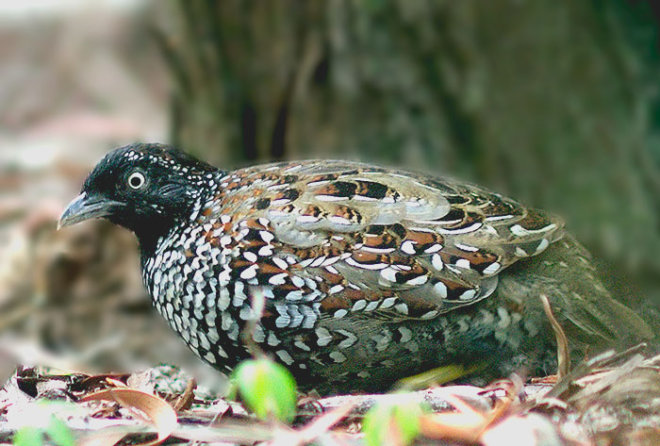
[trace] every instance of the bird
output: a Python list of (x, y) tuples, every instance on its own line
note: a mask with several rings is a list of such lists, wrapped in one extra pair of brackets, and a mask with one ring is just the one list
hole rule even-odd
[(226, 374), (254, 353), (254, 347), (289, 369), (303, 391), (316, 391), (319, 395), (385, 391), (404, 378), (442, 367), (460, 367), (473, 382), (524, 370), (548, 374), (556, 364), (556, 342), (540, 297), (545, 295), (575, 354), (582, 355), (602, 345), (650, 337), (649, 330), (639, 316), (613, 298), (600, 281), (588, 253), (566, 229), (563, 220), (553, 214), (525, 206), (512, 199), (460, 180), (350, 161), (314, 160), (270, 163), (233, 170), (221, 170), (163, 143), (135, 143), (110, 151), (89, 173), (78, 196), (62, 212), (58, 228), (93, 218), (104, 218), (134, 232), (140, 245), (142, 278), (156, 309), (199, 358)]

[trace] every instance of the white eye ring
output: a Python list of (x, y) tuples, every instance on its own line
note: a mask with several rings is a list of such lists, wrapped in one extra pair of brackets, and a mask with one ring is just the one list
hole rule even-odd
[(127, 181), (128, 185), (132, 188), (134, 189), (138, 189), (145, 185), (146, 180), (145, 177), (142, 173), (138, 172), (133, 172), (129, 177)]

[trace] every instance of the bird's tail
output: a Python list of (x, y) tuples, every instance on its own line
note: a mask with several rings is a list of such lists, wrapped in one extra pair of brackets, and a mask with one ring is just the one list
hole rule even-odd
[[(598, 278), (597, 273), (591, 262), (589, 252), (570, 235), (566, 235), (564, 238), (554, 243), (543, 253), (527, 262), (521, 262), (520, 268), (512, 267), (509, 275), (503, 275), (500, 291), (503, 295), (524, 296), (525, 302), (518, 302), (531, 311), (541, 311), (539, 295), (546, 295), (550, 302), (553, 312), (565, 331), (572, 346), (581, 345), (607, 346), (628, 345), (648, 340), (653, 338), (653, 332), (640, 316), (620, 302), (614, 299)], [(506, 292), (513, 287), (526, 289), (525, 293)]]

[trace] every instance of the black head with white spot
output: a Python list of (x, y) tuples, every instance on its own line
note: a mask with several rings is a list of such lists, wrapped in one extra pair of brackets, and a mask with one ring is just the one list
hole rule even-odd
[(189, 217), (193, 207), (204, 191), (204, 186), (217, 171), (217, 169), (169, 146), (158, 144), (131, 144), (108, 153), (96, 166), (85, 181), (80, 194), (67, 207), (60, 218), (59, 227), (66, 226), (88, 219), (102, 217), (131, 230), (138, 236), (143, 252), (153, 249), (158, 238), (166, 233), (182, 219)]

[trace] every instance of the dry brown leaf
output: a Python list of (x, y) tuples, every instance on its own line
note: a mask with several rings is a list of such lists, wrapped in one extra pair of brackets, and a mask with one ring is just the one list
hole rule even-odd
[(449, 439), (472, 443), (478, 442), (493, 423), (499, 420), (507, 411), (514, 400), (514, 396), (510, 393), (505, 398), (498, 400), (492, 410), (483, 412), (475, 409), (455, 395), (448, 394), (444, 397), (457, 411), (425, 415), (420, 418), (420, 432), (427, 437), (437, 439)]
[(435, 439), (452, 439), (471, 443), (475, 443), (487, 425), (487, 421), (484, 415), (480, 412), (475, 410), (458, 398), (448, 395), (445, 397), (457, 410), (457, 412), (442, 413), (425, 415), (420, 418), (420, 431), (424, 436)]
[(160, 444), (169, 437), (176, 428), (178, 424), (177, 415), (173, 408), (164, 400), (158, 396), (137, 390), (128, 388), (117, 388), (104, 390), (90, 394), (80, 400), (84, 402), (93, 401), (114, 401), (127, 408), (132, 409), (136, 409), (145, 414), (151, 424), (156, 428), (157, 436), (155, 440), (141, 444), (141, 446), (154, 446)]
[(105, 379), (106, 383), (114, 387), (119, 388), (127, 388), (128, 386), (123, 381), (110, 377), (106, 377)]

